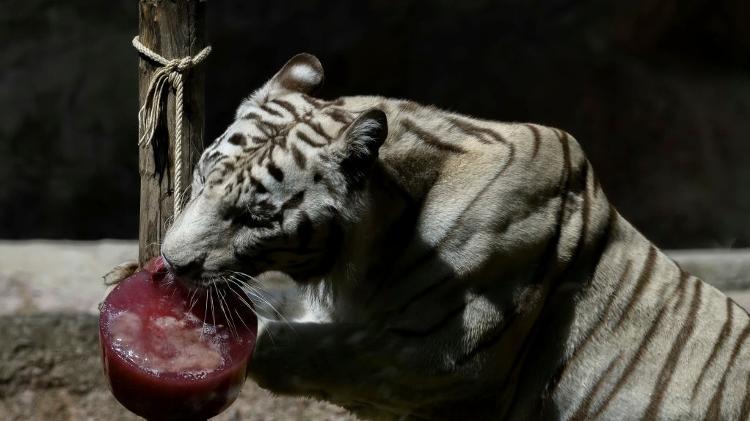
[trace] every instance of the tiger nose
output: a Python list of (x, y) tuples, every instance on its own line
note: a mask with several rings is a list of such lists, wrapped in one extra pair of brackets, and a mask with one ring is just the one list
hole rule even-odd
[(164, 254), (163, 257), (167, 267), (173, 274), (179, 277), (194, 279), (200, 278), (202, 271), (205, 257), (201, 256), (184, 262), (178, 262)]

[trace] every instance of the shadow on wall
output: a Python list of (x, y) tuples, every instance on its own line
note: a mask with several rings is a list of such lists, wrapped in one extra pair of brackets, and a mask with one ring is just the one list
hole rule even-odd
[[(373, 94), (407, 98), (490, 119), (540, 122), (569, 130), (582, 143), (614, 204), (655, 242), (664, 247), (750, 247), (750, 192), (750, 167), (743, 162), (750, 154), (750, 55), (750, 28), (741, 24), (750, 18), (750, 4), (740, 0), (644, 0), (614, 4), (590, 1), (525, 2), (477, 0), (462, 3), (370, 0), (365, 2), (280, 0), (275, 2), (215, 2), (208, 6), (209, 37), (214, 49), (207, 68), (207, 136), (210, 141), (231, 121), (236, 105), (293, 54), (304, 50), (320, 56), (329, 76), (321, 96)], [(136, 135), (137, 58), (129, 43), (137, 28), (136, 4), (122, 0), (113, 2), (30, 0), (1, 17), (0, 35), (15, 42), (1, 52), (0, 120), (0, 238), (48, 237), (63, 238), (136, 237), (138, 190)]]

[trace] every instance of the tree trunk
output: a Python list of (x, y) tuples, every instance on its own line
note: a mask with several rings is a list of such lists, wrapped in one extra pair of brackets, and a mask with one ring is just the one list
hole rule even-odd
[[(167, 228), (173, 217), (174, 184), (175, 110), (174, 93), (171, 89), (166, 109), (167, 119), (165, 124), (162, 116), (152, 144), (139, 148), (140, 196), (139, 244), (139, 262), (141, 266), (149, 259), (160, 254), (160, 246)], [(169, 59), (193, 56), (205, 47), (205, 0), (139, 0), (139, 35), (141, 43), (163, 57)], [(204, 77), (202, 64), (189, 70), (184, 77), (184, 97), (182, 183), (183, 189), (189, 186), (193, 168), (203, 148), (204, 112)], [(141, 57), (139, 65), (139, 108), (143, 105), (152, 75), (159, 65)], [(145, 129), (139, 126), (139, 135)]]

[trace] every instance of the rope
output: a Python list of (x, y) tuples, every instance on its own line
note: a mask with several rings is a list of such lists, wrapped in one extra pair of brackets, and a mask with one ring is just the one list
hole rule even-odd
[(193, 57), (187, 57), (176, 59), (166, 59), (142, 44), (137, 35), (132, 41), (132, 45), (144, 56), (161, 65), (154, 73), (150, 82), (145, 100), (138, 114), (141, 133), (138, 144), (140, 148), (152, 142), (161, 112), (162, 97), (169, 83), (175, 90), (175, 153), (174, 186), (174, 216), (177, 216), (182, 209), (184, 199), (182, 185), (182, 158), (183, 98), (184, 89), (183, 78), (185, 73), (190, 69), (204, 60), (211, 51), (211, 47), (207, 46)]

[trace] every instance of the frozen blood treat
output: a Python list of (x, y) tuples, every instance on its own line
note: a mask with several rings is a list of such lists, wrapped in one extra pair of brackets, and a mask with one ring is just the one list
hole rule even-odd
[(119, 402), (133, 412), (149, 420), (203, 420), (218, 414), (236, 399), (245, 378), (246, 368), (255, 343), (257, 322), (242, 291), (225, 286), (190, 290), (167, 273), (160, 257), (148, 262), (145, 268), (118, 284), (105, 299), (100, 308), (100, 340), (104, 367), (112, 392)]

